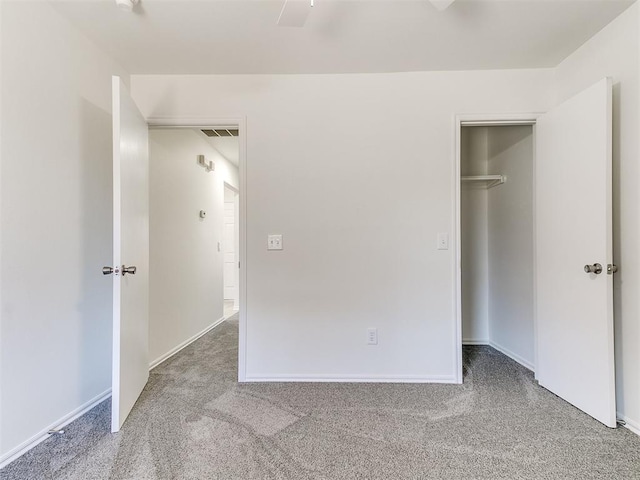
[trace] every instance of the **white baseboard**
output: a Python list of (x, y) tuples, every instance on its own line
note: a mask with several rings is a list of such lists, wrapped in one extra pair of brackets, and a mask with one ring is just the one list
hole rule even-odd
[(21, 444), (4, 454), (0, 458), (0, 469), (4, 467), (24, 454), (51, 436), (48, 432), (51, 430), (57, 430), (64, 427), (83, 415), (106, 399), (111, 396), (111, 388), (93, 398), (56, 421), (33, 436)]
[(456, 377), (451, 375), (433, 376), (405, 375), (390, 375), (386, 376), (368, 375), (291, 375), (284, 374), (276, 375), (254, 375), (248, 374), (245, 379), (245, 382), (295, 382), (318, 383), (457, 383)]
[(156, 367), (176, 354), (180, 351), (185, 348), (198, 339), (226, 320), (224, 316), (214, 322), (203, 330), (180, 344), (150, 363), (149, 370), (153, 370)]
[(630, 419), (622, 414), (617, 414), (617, 418), (625, 422), (625, 423), (624, 427), (631, 431), (632, 432), (637, 435), (640, 436), (640, 422), (635, 421)]
[(487, 339), (463, 339), (462, 342), (463, 345), (489, 345), (489, 340)]
[(525, 359), (519, 355), (500, 345), (492, 341), (489, 341), (489, 345), (515, 361), (526, 368), (532, 371), (535, 371), (535, 366), (530, 362)]

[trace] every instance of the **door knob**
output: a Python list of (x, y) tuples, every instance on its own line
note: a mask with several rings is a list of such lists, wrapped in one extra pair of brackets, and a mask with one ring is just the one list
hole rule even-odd
[(116, 275), (119, 273), (119, 269), (117, 268), (113, 269), (115, 268), (108, 266), (106, 266), (102, 268), (102, 271), (103, 275), (107, 275), (115, 273)]
[(602, 273), (603, 269), (602, 270), (602, 265), (598, 263), (596, 263), (592, 265), (585, 265), (584, 269), (585, 273), (591, 273), (598, 274)]
[(127, 267), (123, 265), (122, 268), (122, 272), (123, 276), (126, 274), (135, 274), (137, 270), (137, 268), (138, 267), (134, 266)]

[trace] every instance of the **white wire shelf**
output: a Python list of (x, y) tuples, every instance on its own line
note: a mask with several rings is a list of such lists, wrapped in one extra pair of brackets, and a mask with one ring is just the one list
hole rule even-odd
[(477, 185), (484, 186), (488, 189), (505, 183), (506, 181), (506, 175), (479, 175), (477, 176), (462, 176), (461, 179), (462, 182), (472, 182)]

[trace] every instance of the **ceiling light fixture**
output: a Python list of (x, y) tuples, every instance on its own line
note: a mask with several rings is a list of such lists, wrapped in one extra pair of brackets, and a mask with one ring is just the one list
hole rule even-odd
[(135, 6), (139, 3), (139, 0), (115, 0), (115, 1), (117, 5), (121, 10), (131, 12)]

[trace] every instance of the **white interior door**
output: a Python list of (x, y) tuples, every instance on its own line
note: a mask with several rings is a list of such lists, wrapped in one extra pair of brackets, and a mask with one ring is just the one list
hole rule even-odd
[(148, 347), (148, 294), (149, 284), (148, 269), (149, 259), (148, 127), (119, 77), (113, 77), (113, 229), (114, 233), (113, 250), (113, 348), (112, 381), (112, 432), (119, 431), (148, 380), (149, 372)]
[(224, 261), (224, 300), (235, 300), (235, 295), (236, 272), (237, 266), (235, 247), (235, 207), (234, 203), (225, 201), (224, 206), (224, 222), (223, 239)]
[[(608, 274), (607, 265), (612, 263), (612, 91), (610, 79), (604, 79), (539, 118), (536, 129), (536, 268), (537, 362), (536, 375), (540, 384), (609, 427), (616, 427), (613, 319), (613, 274)], [(601, 273), (587, 273), (584, 267), (601, 264)]]

